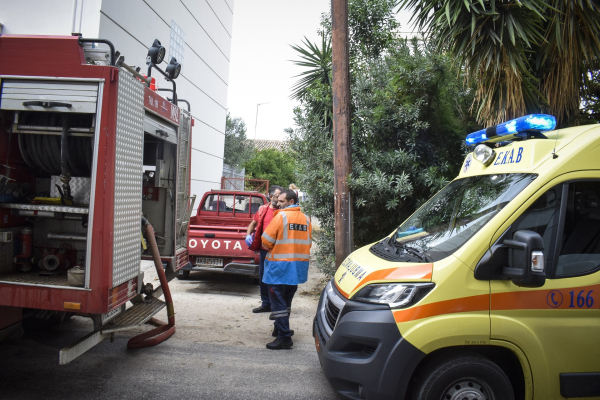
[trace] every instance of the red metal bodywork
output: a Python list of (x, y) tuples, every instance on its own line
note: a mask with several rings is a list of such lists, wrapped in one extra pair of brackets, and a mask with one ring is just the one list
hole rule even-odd
[[(119, 68), (107, 66), (86, 65), (83, 50), (78, 43), (77, 37), (24, 36), (14, 35), (1, 35), (0, 40), (0, 76), (27, 76), (81, 78), (94, 78), (104, 80), (101, 102), (97, 176), (95, 187), (92, 240), (90, 259), (91, 264), (88, 289), (25, 285), (10, 283), (0, 283), (0, 306), (6, 306), (63, 311), (73, 311), (73, 308), (65, 308), (65, 303), (73, 303), (80, 304), (79, 313), (102, 314), (124, 303), (136, 294), (137, 278), (113, 288), (112, 284), (113, 229), (114, 213), (115, 138), (117, 107), (117, 85), (119, 77)], [(24, 223), (24, 219), (13, 215), (6, 209), (0, 209), (0, 221), (6, 221), (5, 227), (19, 226)], [(13, 166), (25, 165), (20, 155), (16, 140), (12, 140), (9, 159)], [(26, 181), (33, 179), (24, 175), (28, 172), (24, 169), (14, 169), (13, 177)], [(0, 159), (5, 160), (8, 149), (0, 148)], [(170, 111), (166, 118), (176, 115), (179, 120), (179, 108), (175, 111)], [(170, 107), (171, 104), (152, 91), (152, 96), (164, 100)], [(0, 130), (0, 139), (8, 133), (4, 130)]]

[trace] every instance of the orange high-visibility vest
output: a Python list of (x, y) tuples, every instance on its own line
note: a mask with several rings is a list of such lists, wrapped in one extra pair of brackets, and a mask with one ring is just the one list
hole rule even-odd
[(262, 244), (269, 252), (266, 257), (263, 281), (268, 284), (280, 284), (295, 285), (306, 282), (312, 241), (312, 226), (307, 216), (301, 212), (299, 206), (294, 206), (276, 211), (273, 219), (262, 235)]

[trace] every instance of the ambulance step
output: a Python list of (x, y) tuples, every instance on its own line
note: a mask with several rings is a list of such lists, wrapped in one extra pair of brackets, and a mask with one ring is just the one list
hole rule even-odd
[(166, 303), (155, 297), (151, 297), (150, 301), (146, 301), (135, 304), (124, 312), (124, 313), (100, 328), (100, 331), (104, 334), (133, 329), (148, 321), (161, 310), (166, 307)]

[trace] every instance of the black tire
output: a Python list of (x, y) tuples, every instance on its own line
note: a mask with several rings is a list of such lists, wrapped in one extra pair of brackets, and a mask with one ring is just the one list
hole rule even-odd
[(189, 279), (190, 273), (190, 271), (186, 270), (184, 271), (179, 271), (177, 278), (180, 280), (185, 280)]
[(476, 355), (439, 359), (429, 364), (418, 376), (413, 387), (411, 399), (416, 400), (458, 400), (467, 399), (504, 400), (514, 400), (514, 392), (510, 381), (506, 374), (493, 362), (487, 358)]

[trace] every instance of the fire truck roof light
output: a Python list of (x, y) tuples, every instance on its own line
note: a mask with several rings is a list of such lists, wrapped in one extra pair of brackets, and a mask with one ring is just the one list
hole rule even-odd
[(526, 138), (527, 133), (540, 133), (553, 130), (556, 126), (556, 120), (554, 116), (543, 114), (532, 114), (515, 119), (469, 134), (466, 138), (466, 144), (470, 146), (475, 146), (481, 143), (492, 143), (514, 139), (516, 137)]
[(161, 64), (164, 59), (166, 52), (165, 48), (161, 44), (161, 43), (157, 38), (153, 43), (152, 47), (149, 48), (147, 56), (147, 63), (150, 62), (153, 64)]
[(176, 58), (172, 57), (169, 64), (167, 65), (166, 69), (166, 73), (170, 80), (174, 80), (175, 79), (179, 76), (181, 69), (181, 64), (177, 62)]

